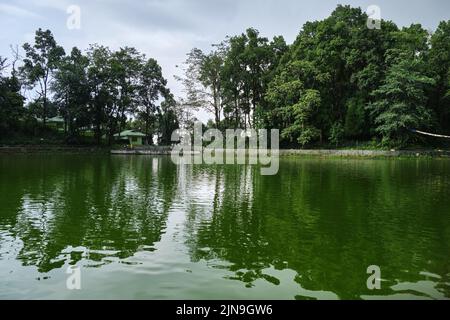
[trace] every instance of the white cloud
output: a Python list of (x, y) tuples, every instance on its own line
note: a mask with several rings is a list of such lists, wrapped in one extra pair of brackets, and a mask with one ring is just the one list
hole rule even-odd
[(19, 0), (23, 7), (24, 6), (34, 6), (38, 7), (55, 9), (63, 11), (66, 11), (67, 7), (71, 4), (69, 1), (65, 0)]
[(41, 16), (33, 12), (13, 5), (5, 4), (0, 4), (0, 12), (7, 15), (15, 17), (24, 18), (40, 18)]

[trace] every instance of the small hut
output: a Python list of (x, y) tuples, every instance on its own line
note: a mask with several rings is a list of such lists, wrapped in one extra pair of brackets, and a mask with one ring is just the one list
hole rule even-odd
[(126, 130), (116, 134), (115, 133), (114, 137), (116, 141), (126, 142), (129, 145), (135, 146), (139, 146), (143, 145), (143, 138), (147, 136), (143, 133), (132, 130)]

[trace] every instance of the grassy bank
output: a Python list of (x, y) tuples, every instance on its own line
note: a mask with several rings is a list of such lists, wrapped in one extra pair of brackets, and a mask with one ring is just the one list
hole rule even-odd
[[(441, 157), (450, 158), (450, 150), (369, 150), (362, 150), (318, 149), (307, 150), (301, 149), (280, 149), (278, 151), (280, 157), (325, 157), (348, 158), (384, 158), (391, 157), (389, 158), (400, 157)], [(153, 147), (151, 148), (123, 149), (112, 149), (110, 153), (117, 155), (169, 155), (171, 150), (169, 147)], [(229, 151), (223, 150), (224, 154), (231, 152), (237, 153), (237, 150)], [(248, 150), (243, 151), (248, 155)]]
[(100, 153), (109, 154), (111, 148), (107, 147), (87, 146), (76, 146), (54, 145), (23, 145), (21, 146), (0, 146), (0, 154), (26, 153)]

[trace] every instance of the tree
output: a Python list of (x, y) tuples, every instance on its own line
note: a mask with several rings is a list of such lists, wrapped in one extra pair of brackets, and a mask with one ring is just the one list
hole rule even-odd
[(226, 52), (223, 45), (218, 50), (210, 52), (208, 55), (204, 56), (203, 60), (200, 66), (200, 75), (199, 79), (204, 87), (209, 89), (206, 95), (209, 99), (209, 102), (206, 108), (212, 113), (214, 114), (215, 123), (216, 127), (219, 127), (221, 120), (221, 116), (223, 108), (223, 102), (222, 77), (224, 58)]
[(368, 120), (368, 116), (366, 110), (366, 101), (370, 100), (359, 96), (354, 96), (356, 97), (349, 98), (346, 105), (346, 112), (345, 121), (343, 126), (344, 132), (344, 136), (355, 139), (361, 138), (365, 138), (369, 137), (372, 133), (371, 127), (369, 125)]
[[(371, 92), (380, 86), (385, 76), (386, 68), (385, 57), (386, 51), (394, 45), (393, 33), (399, 29), (391, 22), (381, 21), (381, 30), (371, 30), (366, 27), (367, 15), (358, 8), (352, 8), (348, 6), (338, 6), (329, 17), (323, 20), (305, 23), (297, 38), (288, 51), (281, 59), (277, 74), (282, 73), (291, 62), (298, 61), (307, 62), (316, 69), (321, 78), (321, 82), (306, 83), (304, 87), (319, 90), (322, 103), (314, 120), (315, 127), (320, 128), (323, 135), (329, 137), (332, 126), (337, 123), (342, 123), (346, 127), (350, 128), (353, 124), (348, 121), (355, 120), (361, 125), (365, 123), (368, 117), (365, 105), (373, 100)], [(366, 126), (366, 132), (359, 127), (348, 133), (352, 138), (367, 137), (371, 133)], [(278, 121), (269, 117), (268, 122)], [(353, 115), (346, 117), (349, 110)], [(354, 135), (357, 130), (361, 135)]]
[[(118, 132), (120, 133), (125, 126), (127, 118), (127, 114), (134, 114), (138, 104), (139, 75), (142, 64), (143, 57), (135, 48), (125, 47), (113, 53), (110, 62), (110, 81), (113, 88), (112, 96), (115, 98), (111, 101), (117, 109), (117, 114), (110, 117), (111, 122), (117, 121)], [(116, 127), (116, 123), (110, 128)]]
[(382, 136), (384, 144), (391, 146), (405, 146), (410, 139), (411, 135), (409, 130), (414, 129), (425, 128), (430, 125), (431, 117), (430, 111), (426, 106), (426, 89), (434, 83), (433, 79), (426, 76), (424, 70), (424, 64), (422, 58), (419, 56), (412, 57), (408, 52), (400, 56), (396, 55), (395, 61), (389, 69), (383, 85), (373, 93), (376, 100), (372, 103), (368, 107), (374, 119), (376, 130)]
[(103, 132), (103, 128), (107, 121), (107, 106), (111, 104), (111, 99), (110, 92), (112, 91), (110, 78), (111, 70), (110, 63), (111, 51), (107, 47), (96, 45), (91, 45), (88, 51), (89, 64), (88, 67), (88, 81), (90, 88), (90, 113), (92, 114), (93, 122), (95, 129), (95, 137), (97, 144), (101, 144), (101, 139)]
[(6, 77), (2, 74), (6, 67), (6, 59), (0, 57), (0, 131), (3, 135), (12, 129), (17, 129), (19, 121), (24, 111), (23, 107), (24, 101), (24, 97), (20, 93), (20, 84), (18, 79), (13, 71), (11, 77)]
[(344, 137), (344, 132), (345, 132), (343, 124), (341, 122), (337, 122), (333, 124), (331, 128), (330, 133), (329, 141), (337, 147), (342, 141)]
[(42, 102), (42, 118), (44, 126), (46, 123), (47, 115), (49, 87), (52, 82), (54, 72), (57, 68), (59, 61), (64, 55), (64, 49), (60, 46), (58, 46), (50, 30), (43, 31), (40, 27), (36, 32), (35, 37), (35, 42), (33, 46), (27, 43), (23, 45), (26, 55), (22, 69), (27, 79), (27, 84), (31, 87), (35, 87), (39, 95), (39, 98)]
[(185, 90), (187, 99), (186, 103), (197, 109), (201, 108), (214, 115), (215, 123), (216, 128), (220, 125), (223, 108), (223, 101), (222, 78), (224, 59), (227, 50), (226, 45), (223, 43), (219, 45), (215, 45), (216, 49), (207, 54), (203, 53), (200, 49), (195, 48), (190, 51), (185, 63), (186, 67), (184, 71), (185, 73), (184, 78), (177, 78), (183, 83)]
[(0, 55), (0, 77), (2, 77), (2, 75), (3, 71), (7, 68), (7, 64), (6, 63), (7, 59), (6, 58), (2, 58)]
[(282, 37), (275, 37), (271, 43), (266, 37), (261, 37), (256, 29), (250, 28), (243, 34), (229, 38), (229, 48), (225, 59), (222, 80), (225, 93), (225, 106), (224, 108), (226, 116), (231, 119), (228, 123), (234, 123), (234, 126), (255, 127), (257, 121), (261, 121), (255, 117), (259, 114), (258, 109), (265, 110), (268, 108), (264, 99), (267, 88), (281, 57), (287, 49), (287, 47)]
[(81, 127), (87, 127), (91, 121), (88, 105), (90, 101), (90, 88), (88, 78), (88, 70), (89, 60), (87, 56), (83, 55), (79, 49), (74, 46), (70, 55), (61, 59), (55, 74), (55, 80), (51, 88), (55, 94), (54, 96), (60, 107), (60, 112), (64, 117), (67, 125), (69, 137), (73, 138), (77, 136)]
[(442, 21), (431, 38), (431, 46), (428, 58), (428, 63), (431, 77), (435, 80), (435, 85), (430, 92), (430, 107), (434, 109), (438, 118), (440, 128), (443, 132), (450, 133), (450, 20), (448, 21)]
[(311, 63), (302, 61), (294, 61), (287, 64), (280, 73), (269, 86), (266, 96), (267, 101), (274, 107), (273, 111), (271, 115), (272, 120), (277, 116), (282, 130), (281, 137), (290, 143), (296, 141), (303, 147), (318, 139), (321, 135), (320, 130), (314, 126), (314, 120), (322, 103), (319, 90), (314, 89), (315, 84), (319, 84), (327, 79), (325, 75), (321, 74)]
[(160, 98), (165, 97), (169, 94), (167, 87), (167, 80), (163, 77), (161, 68), (158, 64), (156, 60), (149, 58), (141, 68), (139, 76), (140, 77), (138, 86), (139, 94), (139, 102), (141, 107), (139, 111), (139, 116), (144, 122), (145, 127), (144, 131), (147, 137), (147, 143), (151, 144), (154, 131), (156, 128), (158, 112), (160, 111), (157, 102)]
[(158, 143), (161, 145), (165, 145), (167, 146), (173, 143), (171, 140), (172, 134), (175, 130), (179, 129), (179, 118), (177, 115), (177, 105), (175, 101), (171, 95), (168, 95), (166, 99), (161, 103), (161, 110), (158, 116), (159, 120), (159, 136)]

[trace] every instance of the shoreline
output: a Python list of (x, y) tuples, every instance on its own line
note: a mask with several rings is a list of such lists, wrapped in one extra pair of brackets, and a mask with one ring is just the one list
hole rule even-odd
[[(322, 157), (338, 157), (345, 158), (350, 157), (372, 158), (383, 157), (387, 158), (406, 157), (429, 157), (450, 158), (450, 150), (435, 150), (431, 149), (425, 150), (360, 150), (344, 149), (340, 150), (336, 149), (279, 149), (278, 153), (280, 157), (296, 156), (301, 157), (307, 156)], [(117, 150), (111, 150), (111, 155), (170, 155), (171, 150), (166, 148), (161, 150), (157, 148), (151, 148), (153, 149)], [(233, 152), (237, 153), (238, 150), (233, 150)], [(245, 150), (246, 154), (248, 154), (248, 150)]]
[[(317, 157), (360, 158), (379, 158), (416, 157), (446, 158), (450, 158), (450, 150), (432, 149), (406, 150), (373, 150), (351, 149), (278, 149), (279, 157), (299, 156), (298, 157), (310, 156)], [(120, 149), (112, 149), (109, 147), (83, 146), (63, 146), (41, 145), (31, 145), (29, 146), (4, 146), (0, 147), (0, 155), (5, 154), (28, 154), (41, 153), (84, 154), (88, 153), (93, 154), (132, 155), (170, 155), (171, 151), (171, 147), (155, 146), (147, 148), (137, 148), (132, 150)], [(248, 149), (244, 151), (248, 154)], [(238, 150), (231, 151), (236, 153)]]
[(110, 148), (101, 147), (93, 146), (75, 146), (53, 145), (31, 145), (27, 146), (0, 146), (0, 154), (22, 154), (45, 153), (59, 153), (63, 154), (72, 153), (81, 153), (79, 154), (88, 153), (97, 154), (102, 153), (109, 154)]

